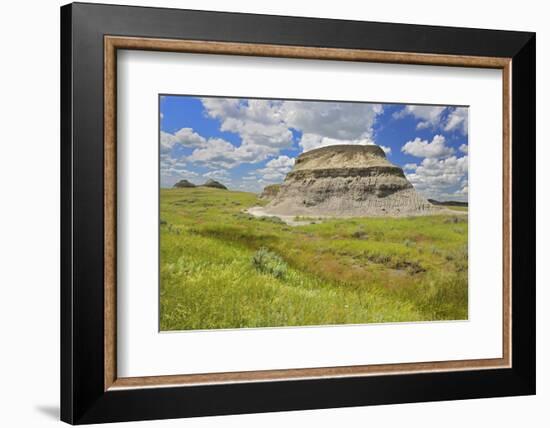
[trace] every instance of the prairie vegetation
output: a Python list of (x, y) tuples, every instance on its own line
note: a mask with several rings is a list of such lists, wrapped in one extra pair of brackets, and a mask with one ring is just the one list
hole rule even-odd
[(402, 218), (360, 218), (313, 221), (292, 228), (276, 217), (257, 218), (243, 212), (247, 208), (268, 203), (250, 193), (199, 187), (161, 190), (160, 225), (160, 330), (209, 329), (419, 321), (467, 319), (468, 287), (467, 217), (461, 214)]

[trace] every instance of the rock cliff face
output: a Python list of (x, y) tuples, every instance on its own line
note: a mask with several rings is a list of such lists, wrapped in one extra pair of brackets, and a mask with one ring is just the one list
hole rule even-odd
[(293, 170), (289, 173), (276, 196), (265, 208), (267, 212), (276, 215), (325, 216), (338, 217), (378, 216), (401, 216), (430, 214), (438, 209), (418, 194), (405, 176), (402, 169), (392, 164), (387, 160), (384, 151), (377, 145), (337, 145), (312, 150), (302, 154), (297, 159)]
[(273, 184), (265, 187), (264, 187), (263, 191), (260, 195), (260, 199), (270, 200), (274, 199), (276, 197), (280, 190), (281, 186), (280, 184)]

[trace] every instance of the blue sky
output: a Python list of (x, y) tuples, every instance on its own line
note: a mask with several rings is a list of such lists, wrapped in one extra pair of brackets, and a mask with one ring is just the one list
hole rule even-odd
[(220, 181), (231, 189), (259, 192), (268, 184), (280, 183), (291, 169), (297, 156), (305, 151), (333, 144), (376, 144), (382, 147), (391, 162), (403, 168), (408, 178), (419, 192), (428, 198), (466, 201), (468, 194), (468, 109), (463, 107), (344, 102), (227, 98), (161, 95), (160, 100), (160, 151), (161, 187), (170, 187), (183, 178), (199, 185), (210, 178)]

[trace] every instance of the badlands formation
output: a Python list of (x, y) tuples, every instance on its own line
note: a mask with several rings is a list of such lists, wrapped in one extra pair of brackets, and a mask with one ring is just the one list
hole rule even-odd
[(441, 210), (430, 203), (417, 193), (405, 176), (403, 170), (388, 161), (384, 152), (378, 145), (336, 145), (315, 149), (301, 154), (296, 160), (293, 170), (289, 173), (269, 204), (262, 209), (264, 215), (288, 216), (348, 217), (383, 216), (408, 216), (432, 214)]

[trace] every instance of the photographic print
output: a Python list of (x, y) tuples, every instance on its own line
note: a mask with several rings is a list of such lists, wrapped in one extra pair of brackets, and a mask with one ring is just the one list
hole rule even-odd
[(455, 106), (307, 100), (235, 98), (161, 94), (159, 98), (160, 260), (160, 331), (280, 327), (455, 320), (468, 320), (468, 106)]

